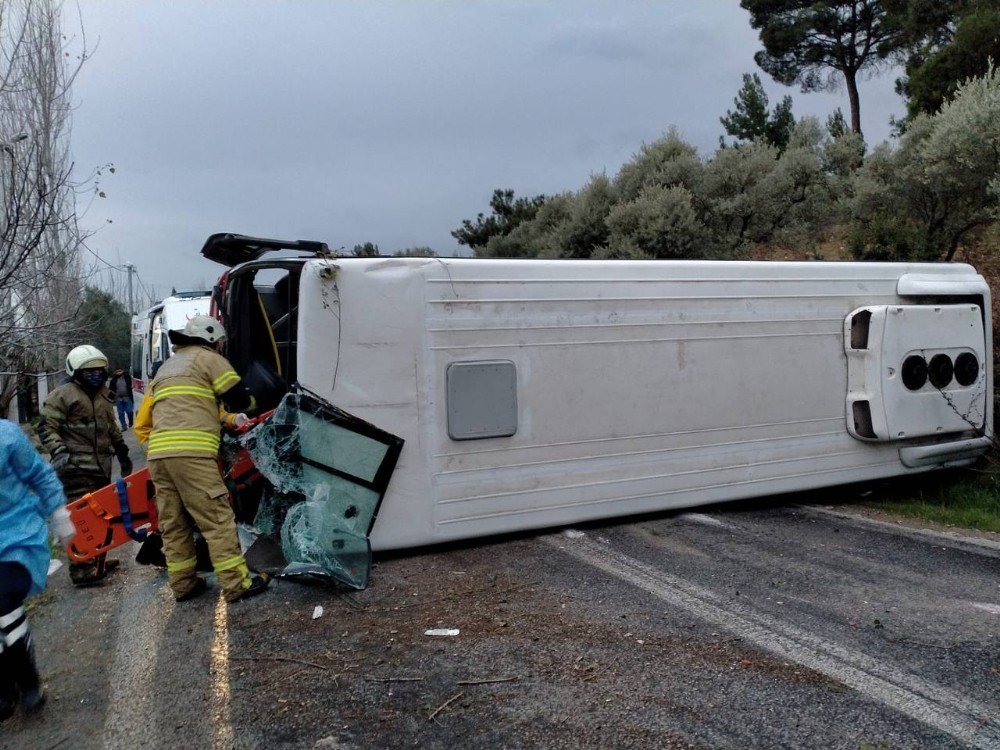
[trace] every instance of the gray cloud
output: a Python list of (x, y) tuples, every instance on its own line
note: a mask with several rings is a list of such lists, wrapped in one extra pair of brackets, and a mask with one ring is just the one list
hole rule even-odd
[[(165, 291), (215, 277), (217, 269), (196, 257), (205, 236), (217, 230), (318, 239), (343, 247), (370, 240), (387, 252), (427, 244), (446, 254), (457, 250), (449, 231), (484, 209), (494, 187), (512, 187), (520, 193), (553, 193), (579, 188), (593, 172), (614, 173), (633, 153), (674, 125), (704, 153), (712, 152), (722, 131), (718, 119), (731, 105), (743, 72), (753, 71), (758, 40), (736, 2), (632, 1), (552, 0), (548, 2), (235, 2), (154, 4), (85, 0), (80, 7), (89, 39), (101, 38), (75, 89), (74, 155), (82, 170), (113, 161), (118, 173), (103, 184), (109, 197), (94, 204), (84, 222), (101, 229), (92, 244), (102, 255), (135, 261), (143, 277)], [(888, 137), (888, 116), (902, 110), (889, 74), (863, 84), (863, 121), (870, 142)], [(792, 94), (797, 115), (825, 115), (847, 102), (843, 92), (805, 95), (762, 78), (773, 100)]]

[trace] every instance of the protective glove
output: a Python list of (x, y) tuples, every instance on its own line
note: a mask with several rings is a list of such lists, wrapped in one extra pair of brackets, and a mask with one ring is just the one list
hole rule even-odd
[(58, 472), (62, 471), (70, 463), (70, 453), (64, 448), (53, 453), (50, 459), (50, 466)]
[(238, 413), (222, 412), (224, 417), (222, 422), (224, 429), (237, 433), (242, 432), (248, 425), (250, 421), (249, 417), (244, 413)]
[(68, 511), (65, 507), (61, 507), (52, 513), (49, 519), (49, 524), (51, 532), (62, 546), (66, 546), (72, 541), (76, 534), (76, 530)]
[(133, 471), (133, 465), (129, 455), (128, 446), (123, 442), (114, 445), (115, 454), (118, 460), (121, 470), (121, 475), (124, 477), (130, 475)]

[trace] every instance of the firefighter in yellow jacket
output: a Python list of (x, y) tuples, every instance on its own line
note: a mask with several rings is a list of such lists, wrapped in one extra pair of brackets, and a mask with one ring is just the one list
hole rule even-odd
[(183, 330), (168, 332), (175, 349), (173, 355), (160, 367), (146, 394), (135, 427), (140, 441), (148, 435), (148, 466), (156, 488), (159, 520), (170, 585), (177, 602), (191, 599), (207, 590), (207, 582), (196, 574), (196, 554), (193, 534), (195, 525), (205, 537), (217, 579), (226, 599), (231, 602), (261, 593), (268, 586), (265, 579), (250, 575), (239, 546), (234, 516), (227, 502), (228, 491), (222, 480), (216, 460), (220, 444), (219, 402), (229, 411), (242, 412), (251, 407), (252, 400), (242, 380), (215, 347), (226, 337), (222, 324), (210, 316), (198, 315), (190, 319)]

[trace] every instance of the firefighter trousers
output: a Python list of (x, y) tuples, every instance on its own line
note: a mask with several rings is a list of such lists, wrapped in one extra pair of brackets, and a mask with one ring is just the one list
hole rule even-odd
[(148, 465), (156, 490), (156, 502), (170, 586), (176, 598), (191, 593), (196, 584), (197, 557), (193, 533), (196, 526), (205, 538), (218, 582), (227, 600), (237, 600), (251, 584), (250, 574), (239, 546), (234, 515), (227, 501), (228, 492), (222, 480), (216, 459), (207, 457), (169, 457), (150, 459)]

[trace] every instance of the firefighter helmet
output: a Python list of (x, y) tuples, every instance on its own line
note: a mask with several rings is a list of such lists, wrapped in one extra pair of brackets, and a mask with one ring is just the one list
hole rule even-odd
[(217, 319), (207, 315), (196, 315), (188, 320), (184, 328), (178, 331), (171, 331), (171, 341), (179, 341), (196, 339), (212, 346), (227, 336), (224, 327)]
[(74, 376), (78, 370), (94, 368), (107, 368), (109, 364), (107, 357), (97, 348), (91, 345), (82, 345), (76, 347), (69, 352), (66, 358), (66, 371), (68, 375)]

